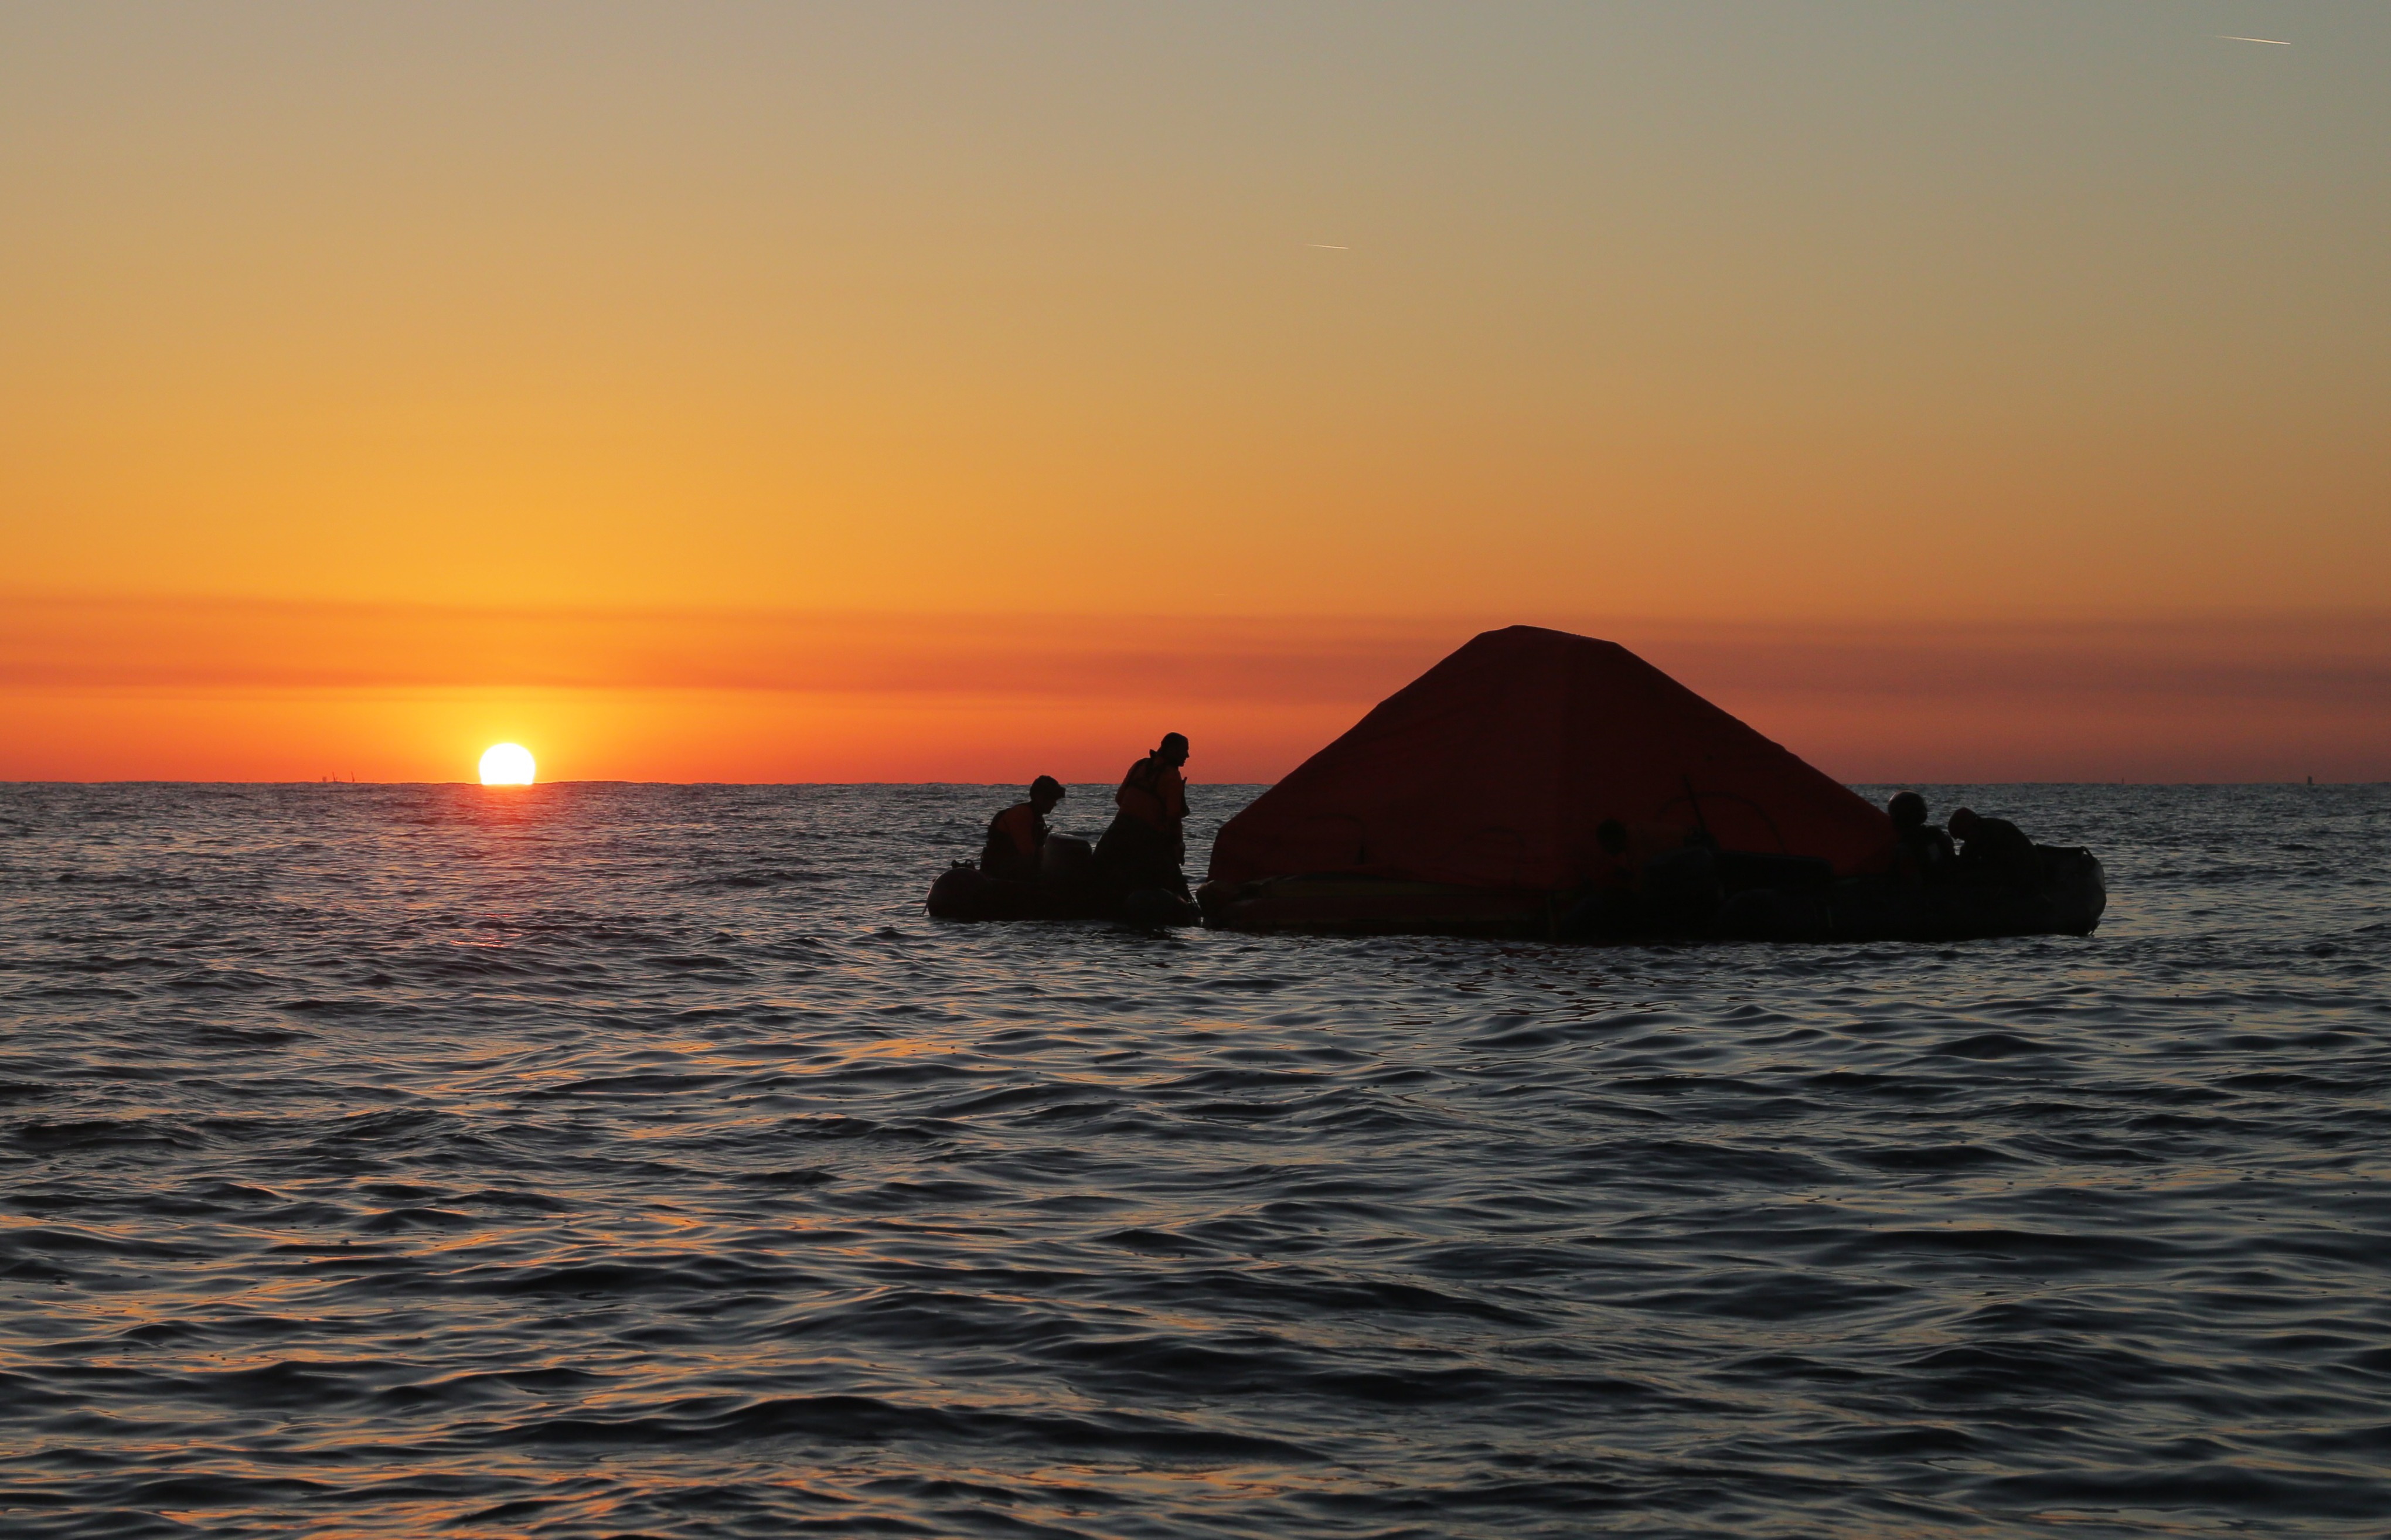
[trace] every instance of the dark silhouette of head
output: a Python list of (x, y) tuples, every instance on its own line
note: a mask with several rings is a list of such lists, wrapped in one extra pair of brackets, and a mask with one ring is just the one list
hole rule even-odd
[(1897, 833), (1905, 835), (1922, 828), (1927, 822), (1929, 809), (1926, 800), (1915, 791), (1904, 791), (1892, 797), (1888, 804), (1888, 812)]
[(1174, 768), (1185, 763), (1190, 754), (1190, 741), (1183, 734), (1173, 731), (1165, 734), (1153, 756)]
[(1041, 817), (1066, 796), (1066, 788), (1055, 778), (1042, 774), (1033, 782), (1029, 789), (1029, 802)]
[(1628, 835), (1624, 824), (1617, 819), (1604, 819), (1597, 826), (1595, 833), (1596, 842), (1602, 850), (1614, 857), (1623, 856), (1628, 848)]
[(1963, 841), (1971, 838), (1982, 823), (1981, 817), (1971, 809), (1962, 807), (1952, 813), (1947, 822), (1948, 831), (1953, 836)]

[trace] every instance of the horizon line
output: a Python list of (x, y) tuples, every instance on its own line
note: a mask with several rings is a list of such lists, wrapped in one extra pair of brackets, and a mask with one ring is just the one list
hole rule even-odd
[[(653, 780), (601, 778), (545, 780), (530, 784), (486, 785), (473, 781), (390, 781), (354, 779), (263, 780), (187, 780), (125, 778), (80, 780), (0, 778), (0, 787), (61, 786), (426, 787), (460, 787), (500, 794), (535, 792), (549, 787), (595, 786), (722, 786), (774, 788), (859, 787), (1002, 787), (1027, 783), (1014, 781), (926, 780), (792, 781)], [(2391, 787), (2391, 780), (2143, 780), (2123, 779), (2067, 780), (1953, 780), (1887, 778), (1836, 783), (1848, 788), (1889, 786), (1958, 786), (2207, 788), (2257, 786), (2323, 787)], [(1190, 787), (1272, 787), (1279, 783), (1189, 780)], [(1110, 786), (1111, 781), (1066, 782), (1066, 786)]]

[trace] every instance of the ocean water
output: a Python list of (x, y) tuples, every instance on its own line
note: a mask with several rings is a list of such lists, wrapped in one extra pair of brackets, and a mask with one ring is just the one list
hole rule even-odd
[[(920, 896), (1004, 799), (985, 788), (565, 785), (501, 793), (463, 786), (7, 786), (0, 790), (0, 1523), (6, 1535), (1273, 1536), (2384, 1534), (2391, 1530), (2391, 788), (1931, 788), (2105, 856), (2113, 907), (2097, 937), (1914, 945), (1579, 949), (1442, 939), (1352, 940), (929, 922)], [(1206, 834), (1249, 792), (1204, 787), (1195, 820)], [(1084, 788), (1057, 822), (1089, 833), (1103, 789)]]

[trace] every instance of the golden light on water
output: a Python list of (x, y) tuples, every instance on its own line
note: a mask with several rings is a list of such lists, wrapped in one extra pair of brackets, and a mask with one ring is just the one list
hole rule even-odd
[(479, 760), (480, 781), (485, 785), (528, 785), (534, 783), (536, 777), (536, 762), (530, 752), (519, 744), (506, 743), (490, 746)]

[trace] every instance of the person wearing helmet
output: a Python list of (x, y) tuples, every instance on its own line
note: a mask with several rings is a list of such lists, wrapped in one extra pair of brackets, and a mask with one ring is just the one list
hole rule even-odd
[(1066, 794), (1061, 783), (1052, 776), (1041, 775), (1030, 785), (1027, 801), (1014, 806), (997, 814), (990, 823), (980, 860), (980, 870), (991, 877), (1033, 883), (1040, 877), (1041, 854), (1049, 835), (1046, 816)]

